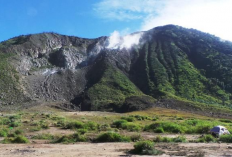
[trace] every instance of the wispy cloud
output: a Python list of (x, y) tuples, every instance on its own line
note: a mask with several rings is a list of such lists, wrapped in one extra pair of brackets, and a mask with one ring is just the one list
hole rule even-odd
[(148, 14), (153, 13), (155, 13), (158, 8), (159, 10), (160, 5), (162, 4), (162, 0), (102, 0), (102, 1), (94, 5), (94, 10), (98, 15), (100, 17), (105, 19), (114, 20), (130, 20), (141, 19), (145, 18)]
[(123, 21), (124, 20), (128, 21), (133, 20), (141, 20), (141, 24), (138, 28), (138, 30), (147, 30), (155, 27), (164, 25), (169, 24), (174, 24), (182, 26), (189, 28), (193, 28), (216, 35), (224, 39), (232, 41), (232, 24), (231, 20), (232, 18), (232, 0), (103, 0), (96, 4), (95, 3), (94, 9), (99, 17), (106, 19)]

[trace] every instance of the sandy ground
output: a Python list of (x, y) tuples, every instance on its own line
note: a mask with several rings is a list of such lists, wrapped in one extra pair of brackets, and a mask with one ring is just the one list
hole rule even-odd
[[(102, 156), (106, 157), (127, 156), (139, 156), (137, 155), (131, 155), (127, 154), (127, 151), (133, 149), (133, 143), (94, 143), (96, 144), (90, 143), (80, 143), (76, 144), (67, 145), (61, 144), (4, 144), (0, 144), (0, 157), (32, 157), (36, 156), (49, 157), (74, 157), (78, 156), (85, 157), (95, 157)], [(174, 144), (170, 143), (166, 144), (164, 143), (156, 144), (156, 148), (165, 152), (165, 154), (161, 155), (162, 157), (177, 156), (202, 157), (200, 156), (212, 157), (216, 157), (223, 156), (228, 157), (232, 156), (232, 144), (218, 143), (188, 143)]]

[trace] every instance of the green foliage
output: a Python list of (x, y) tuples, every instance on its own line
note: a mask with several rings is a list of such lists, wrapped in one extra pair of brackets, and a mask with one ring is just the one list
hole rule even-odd
[(164, 131), (162, 127), (159, 127), (153, 130), (155, 131), (153, 132), (158, 133), (164, 133)]
[(232, 135), (230, 134), (228, 135), (222, 135), (219, 137), (219, 141), (221, 141), (227, 143), (232, 143)]
[(155, 129), (160, 128), (158, 129), (165, 132), (174, 133), (184, 133), (186, 128), (185, 128), (182, 126), (181, 125), (170, 122), (156, 122), (154, 123), (153, 123), (149, 125), (145, 126), (144, 130), (146, 131), (153, 130), (155, 131)]
[(130, 122), (125, 122), (127, 123), (122, 123), (122, 129), (124, 129), (130, 131), (140, 131), (141, 130), (141, 126), (137, 124)]
[(158, 150), (157, 151), (154, 147), (154, 143), (150, 141), (138, 141), (140, 142), (136, 142), (134, 145), (134, 149), (131, 151), (133, 154), (148, 155), (157, 155), (162, 154), (162, 152)]
[(29, 142), (27, 138), (21, 135), (18, 135), (14, 137), (5, 137), (3, 141), (3, 143), (28, 143)]
[(113, 132), (105, 132), (107, 133), (103, 133), (98, 136), (95, 140), (95, 142), (130, 142), (130, 138), (125, 136), (123, 136), (117, 133)]
[(70, 121), (72, 122), (68, 122), (65, 124), (66, 125), (62, 127), (65, 129), (77, 129), (84, 128), (84, 123), (77, 121)]
[(131, 122), (135, 121), (135, 118), (131, 116), (127, 117), (122, 117), (120, 118), (129, 122)]
[(187, 141), (186, 137), (182, 136), (175, 137), (173, 138), (165, 137), (157, 136), (154, 140), (154, 142), (161, 142), (170, 143), (168, 142), (180, 143), (187, 142)]
[(53, 143), (65, 143), (65, 144), (69, 143), (82, 142), (86, 142), (87, 140), (88, 139), (84, 136), (79, 134), (79, 133), (75, 133), (71, 135), (65, 135), (53, 141)]
[(206, 135), (204, 135), (197, 140), (197, 142), (202, 142), (206, 143), (211, 142), (215, 142), (216, 140), (212, 135), (208, 134)]
[[(143, 95), (131, 81), (120, 71), (112, 66), (108, 64), (103, 66), (104, 70), (103, 75), (98, 83), (94, 84), (88, 91), (88, 96), (90, 97), (92, 106), (91, 109), (92, 110), (108, 109), (109, 110), (119, 110), (121, 106), (127, 97), (134, 96), (138, 96)], [(108, 104), (112, 104), (112, 106), (109, 106)], [(104, 106), (106, 105), (108, 105), (108, 106)]]
[(114, 122), (113, 121), (112, 126), (113, 126), (117, 128), (122, 128), (122, 124), (127, 123), (127, 121), (125, 120), (118, 120)]
[(0, 129), (0, 137), (7, 137), (8, 133), (8, 130), (6, 129)]

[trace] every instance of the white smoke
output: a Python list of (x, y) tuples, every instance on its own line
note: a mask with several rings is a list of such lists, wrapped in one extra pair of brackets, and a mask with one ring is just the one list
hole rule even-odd
[(131, 35), (120, 36), (120, 33), (118, 31), (114, 31), (109, 38), (108, 41), (109, 42), (107, 47), (105, 48), (112, 49), (122, 49), (124, 48), (129, 49), (134, 45), (138, 45), (141, 37), (143, 33), (129, 34)]

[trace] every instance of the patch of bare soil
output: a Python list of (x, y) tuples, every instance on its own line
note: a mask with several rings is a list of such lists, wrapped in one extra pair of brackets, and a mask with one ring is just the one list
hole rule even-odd
[[(105, 156), (109, 157), (124, 156), (140, 156), (138, 155), (131, 155), (127, 153), (129, 150), (133, 149), (133, 143), (77, 143), (72, 145), (56, 144), (0, 144), (0, 157), (17, 157), (21, 156), (30, 157), (36, 156), (49, 157), (57, 156), (55, 157), (72, 157), (76, 156), (87, 157), (92, 157)], [(218, 143), (183, 143), (179, 144), (173, 143), (157, 143), (155, 146), (156, 148), (165, 152), (164, 154), (159, 156), (165, 157), (174, 156), (202, 157), (205, 156), (205, 157), (232, 156), (232, 144)]]

